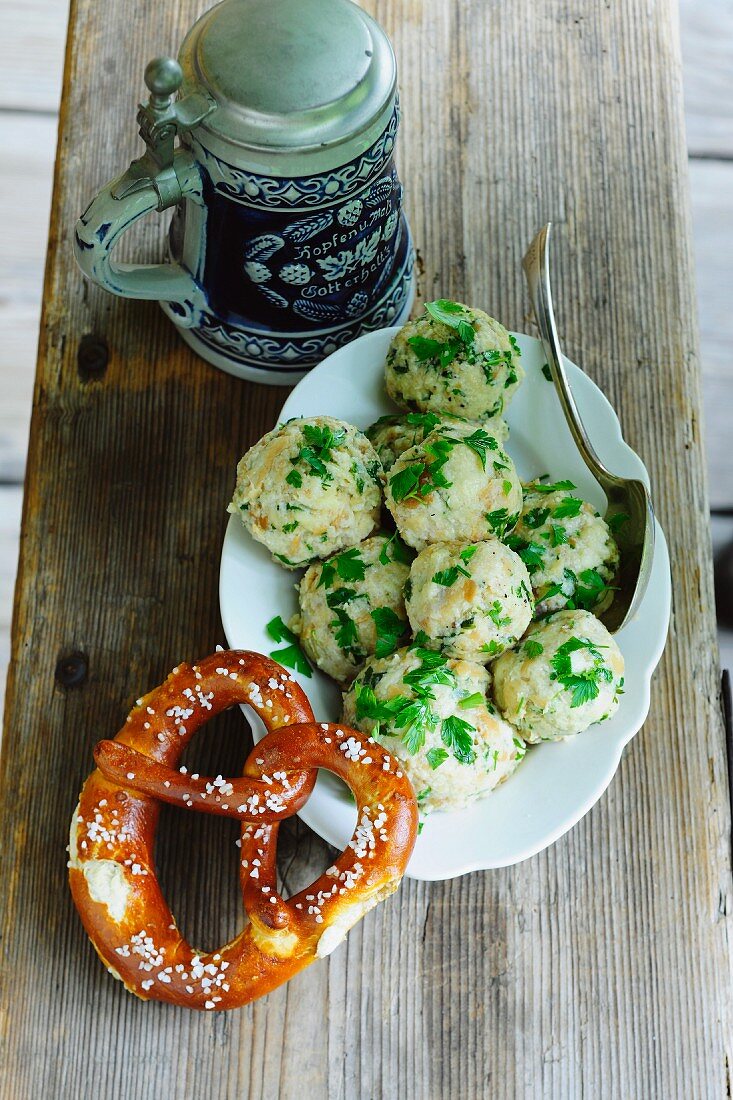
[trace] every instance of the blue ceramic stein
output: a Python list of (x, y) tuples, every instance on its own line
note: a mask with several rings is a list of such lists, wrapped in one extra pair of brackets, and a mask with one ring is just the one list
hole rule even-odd
[[(294, 382), (321, 359), (365, 331), (404, 322), (411, 308), (413, 252), (393, 157), (399, 119), (394, 52), (382, 28), (350, 0), (224, 0), (195, 23), (182, 45), (178, 61), (157, 58), (145, 71), (150, 100), (139, 108), (138, 121), (148, 152), (98, 194), (76, 224), (75, 253), (84, 274), (107, 290), (120, 296), (157, 300), (190, 346), (209, 362), (242, 378), (279, 384)], [(112, 251), (123, 233), (143, 214), (175, 207), (169, 235), (170, 262), (153, 265), (115, 264)]]

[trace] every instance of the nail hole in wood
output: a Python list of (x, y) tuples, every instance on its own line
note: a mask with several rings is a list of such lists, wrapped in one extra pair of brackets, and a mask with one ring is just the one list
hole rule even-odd
[(78, 374), (83, 381), (97, 380), (103, 377), (109, 361), (109, 350), (106, 340), (100, 335), (89, 333), (82, 336), (80, 341), (77, 356)]
[(79, 651), (63, 656), (58, 660), (55, 670), (55, 678), (58, 684), (67, 689), (81, 687), (88, 677), (88, 657)]

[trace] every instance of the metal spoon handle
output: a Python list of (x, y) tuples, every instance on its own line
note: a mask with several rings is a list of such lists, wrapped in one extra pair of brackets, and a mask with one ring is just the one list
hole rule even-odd
[(531, 243), (523, 260), (523, 264), (535, 317), (552, 378), (570, 431), (578, 449), (590, 470), (601, 483), (613, 477), (600, 460), (589, 439), (576, 404), (565, 368), (553, 310), (549, 268), (549, 244), (551, 223), (547, 223), (539, 232)]

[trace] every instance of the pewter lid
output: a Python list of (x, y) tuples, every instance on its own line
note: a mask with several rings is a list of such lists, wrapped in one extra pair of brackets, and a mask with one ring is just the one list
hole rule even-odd
[[(242, 146), (265, 153), (323, 150), (369, 131), (391, 111), (396, 82), (395, 58), (387, 36), (371, 17), (350, 0), (224, 0), (195, 23), (178, 55), (184, 74), (183, 94), (202, 91), (217, 102), (216, 108), (198, 128), (221, 144)], [(197, 136), (208, 145), (204, 133)]]

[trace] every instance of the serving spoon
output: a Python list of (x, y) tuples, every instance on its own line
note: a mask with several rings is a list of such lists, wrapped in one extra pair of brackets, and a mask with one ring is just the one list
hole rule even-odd
[(549, 270), (549, 243), (551, 227), (550, 222), (539, 231), (530, 245), (523, 260), (523, 265), (535, 318), (551, 374), (570, 432), (584, 462), (607, 498), (606, 521), (611, 520), (620, 554), (620, 563), (616, 585), (615, 597), (608, 608), (599, 615), (610, 633), (616, 632), (632, 619), (645, 593), (651, 572), (654, 546), (654, 514), (649, 492), (641, 480), (621, 477), (610, 472), (599, 458), (588, 437), (575, 401), (565, 368), (553, 310)]

